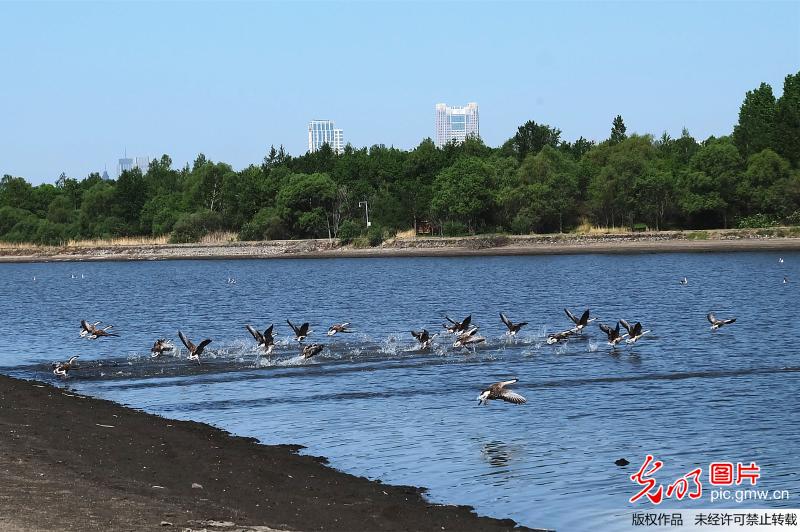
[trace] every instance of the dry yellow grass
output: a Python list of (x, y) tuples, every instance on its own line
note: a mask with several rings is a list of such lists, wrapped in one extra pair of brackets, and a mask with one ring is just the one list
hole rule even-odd
[(630, 229), (626, 227), (611, 227), (595, 226), (587, 222), (584, 222), (575, 229), (574, 233), (593, 235), (602, 234), (618, 234), (631, 232)]
[(230, 232), (216, 231), (218, 232), (213, 232), (203, 237), (200, 241), (200, 243), (205, 244), (217, 244), (233, 242), (238, 240), (238, 234), (234, 232)]
[(168, 234), (156, 237), (146, 237), (142, 236), (132, 237), (120, 237), (108, 239), (97, 239), (75, 240), (67, 242), (66, 247), (81, 248), (88, 248), (108, 246), (131, 246), (154, 245), (166, 244), (169, 238)]
[(413, 228), (405, 231), (398, 231), (396, 235), (395, 236), (396, 239), (412, 239), (416, 237), (416, 232)]

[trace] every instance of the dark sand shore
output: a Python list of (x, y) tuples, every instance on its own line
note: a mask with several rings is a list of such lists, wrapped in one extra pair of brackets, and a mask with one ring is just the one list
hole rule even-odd
[(436, 237), (391, 239), (376, 247), (360, 249), (339, 245), (337, 241), (328, 239), (183, 244), (40, 247), (16, 247), (0, 243), (0, 262), (101, 261), (209, 259), (319, 258), (477, 256), (576, 254), (586, 253), (619, 254), (675, 252), (793, 251), (800, 250), (800, 228), (775, 228), (764, 230), (669, 231), (638, 233), (529, 235), (525, 236), (488, 235), (468, 237)]
[(78, 395), (49, 385), (0, 376), (0, 470), (4, 471), (0, 487), (0, 529), (7, 531), (127, 531), (160, 530), (259, 531), (280, 530), (485, 530), (490, 531), (511, 530), (515, 522), (478, 517), (467, 507), (445, 506), (427, 503), (418, 488), (386, 485), (340, 472), (325, 465), (322, 459), (296, 454), (297, 447), (261, 445), (251, 439), (239, 438), (205, 424), (164, 419), (109, 402)]

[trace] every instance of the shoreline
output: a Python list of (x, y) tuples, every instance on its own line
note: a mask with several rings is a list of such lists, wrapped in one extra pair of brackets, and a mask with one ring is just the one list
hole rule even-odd
[(795, 228), (778, 228), (769, 230), (664, 231), (644, 233), (630, 233), (535, 235), (522, 236), (482, 235), (467, 237), (427, 237), (404, 239), (389, 239), (378, 247), (358, 249), (325, 239), (214, 243), (117, 245), (83, 247), (77, 246), (51, 247), (17, 247), (0, 245), (0, 263), (178, 260), (278, 259), (283, 258), (312, 259), (333, 258), (452, 257), (481, 256), (515, 256), (538, 255), (669, 253), (763, 251), (800, 251), (800, 231)]
[(470, 507), (434, 504), (423, 499), (424, 488), (388, 485), (332, 469), (323, 458), (297, 454), (300, 446), (259, 444), (255, 439), (233, 436), (225, 431), (202, 423), (167, 419), (105, 400), (76, 394), (45, 383), (0, 375), (0, 467), (6, 472), (0, 487), (0, 529), (22, 532), (68, 530), (203, 530), (225, 532), (308, 530), (531, 530), (517, 526), (513, 520), (478, 517)]

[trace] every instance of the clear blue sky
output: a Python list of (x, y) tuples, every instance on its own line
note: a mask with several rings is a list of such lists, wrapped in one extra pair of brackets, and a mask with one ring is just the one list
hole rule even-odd
[(481, 135), (488, 145), (499, 146), (528, 118), (561, 128), (564, 138), (607, 138), (613, 116), (621, 113), (630, 132), (679, 135), (684, 125), (698, 138), (731, 133), (745, 92), (765, 80), (780, 95), (784, 76), (800, 70), (800, 2), (644, 2), (613, 3), (544, 2), (514, 3), (159, 3), (0, 3), (0, 173), (21, 176), (35, 183), (53, 182), (62, 171), (78, 179), (107, 166), (112, 177), (124, 148), (129, 156), (170, 154), (178, 167), (202, 153), (240, 168), (260, 162), (270, 144), (284, 144), (291, 154), (305, 153), (309, 119), (332, 118), (355, 147), (381, 143), (409, 149), (434, 132), (434, 103), (479, 102)]

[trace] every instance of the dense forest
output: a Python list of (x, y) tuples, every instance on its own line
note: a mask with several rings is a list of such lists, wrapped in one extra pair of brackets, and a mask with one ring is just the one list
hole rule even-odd
[[(431, 222), (437, 234), (454, 235), (488, 232), (527, 233), (567, 232), (582, 224), (659, 229), (684, 228), (762, 227), (782, 224), (800, 225), (800, 72), (786, 77), (780, 99), (766, 82), (746, 94), (732, 135), (698, 141), (685, 129), (680, 137), (627, 134), (622, 116), (614, 117), (609, 138), (599, 143), (581, 138), (573, 142), (564, 141), (558, 128), (528, 120), (501, 147), (490, 148), (477, 138), (439, 148), (428, 138), (409, 151), (379, 145), (358, 149), (348, 146), (340, 156), (328, 148), (296, 157), (272, 146), (261, 164), (235, 171), (229, 164), (210, 161), (201, 153), (191, 166), (175, 169), (168, 154), (152, 161), (145, 174), (137, 170), (123, 172), (116, 181), (104, 181), (96, 172), (81, 180), (62, 175), (55, 184), (30, 185), (24, 178), (5, 175), (0, 182), (0, 241), (51, 244), (86, 238), (169, 235), (172, 242), (193, 242), (214, 231), (237, 232), (241, 240), (323, 237), (374, 244), (395, 231), (414, 228), (419, 221)], [(371, 226), (367, 231), (361, 201), (369, 201)]]

